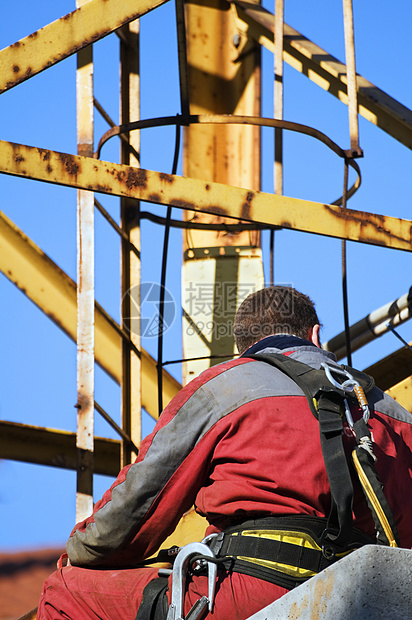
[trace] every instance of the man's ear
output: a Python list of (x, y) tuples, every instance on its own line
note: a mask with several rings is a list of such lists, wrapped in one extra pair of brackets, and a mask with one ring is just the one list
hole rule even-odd
[(319, 348), (321, 348), (320, 340), (319, 335), (320, 329), (320, 325), (316, 323), (313, 327), (308, 330), (308, 337), (307, 339), (317, 346)]

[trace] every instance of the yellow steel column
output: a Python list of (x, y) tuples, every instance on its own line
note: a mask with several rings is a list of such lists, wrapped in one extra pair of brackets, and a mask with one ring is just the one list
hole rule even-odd
[[(131, 242), (140, 252), (139, 201), (129, 198), (121, 198), (121, 213), (122, 227), (127, 234), (129, 242), (122, 238), (122, 326), (129, 335), (130, 341), (123, 339), (122, 346), (122, 424), (125, 431), (131, 438), (135, 445), (139, 446), (141, 439), (141, 359), (136, 353), (136, 349), (140, 351), (141, 347), (140, 330), (140, 275), (141, 271), (140, 258), (129, 249)], [(139, 21), (137, 20), (122, 29), (121, 34), (121, 124), (140, 119), (139, 39)], [(122, 163), (139, 168), (140, 163), (129, 149), (130, 143), (134, 148), (135, 152), (140, 153), (140, 131), (134, 131), (129, 135), (129, 144), (122, 141), (121, 154)], [(130, 446), (123, 441), (121, 455), (122, 467), (130, 462), (133, 457)]]
[[(191, 230), (185, 235), (182, 298), (185, 319), (183, 329), (184, 357), (188, 358), (212, 355), (233, 355), (233, 344), (231, 327), (236, 306), (247, 293), (263, 284), (259, 233), (246, 231), (238, 232)], [(260, 115), (260, 47), (236, 30), (236, 14), (227, 2), (220, 0), (205, 3), (191, 2), (186, 3), (187, 38), (190, 114), (215, 114)], [(229, 125), (193, 125), (184, 129), (184, 176), (218, 182), (255, 190), (260, 189), (260, 128), (235, 124)], [(185, 219), (203, 223), (221, 224), (226, 221), (217, 208), (216, 213), (208, 215), (190, 212), (185, 215)], [(208, 361), (186, 363), (184, 369), (185, 379), (190, 379), (209, 365)], [(211, 360), (211, 364), (222, 360), (218, 357)]]
[[(76, 521), (82, 520), (91, 514), (93, 508), (94, 424), (94, 222), (94, 195), (91, 191), (78, 190), (77, 228), (77, 394), (77, 406), (78, 410), (76, 443), (77, 449), (77, 476)], [(77, 131), (78, 155), (93, 157), (93, 56), (92, 45), (78, 52), (77, 61)], [(87, 0), (77, 0), (77, 7), (85, 4)]]

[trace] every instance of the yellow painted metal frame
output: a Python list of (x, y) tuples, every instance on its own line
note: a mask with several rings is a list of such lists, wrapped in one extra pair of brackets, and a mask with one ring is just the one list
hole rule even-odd
[[(346, 104), (348, 103), (346, 78), (346, 66), (320, 47), (286, 24), (284, 24), (284, 60), (295, 69), (302, 73), (319, 86)], [(357, 75), (358, 108), (359, 114), (412, 150), (412, 111), (361, 76)], [(251, 3), (235, 0), (232, 4), (238, 15), (237, 26), (240, 32), (244, 33), (274, 53), (274, 16), (264, 8)]]
[[(0, 212), (0, 270), (21, 290), (56, 324), (75, 342), (77, 337), (76, 314), (76, 284), (8, 218)], [(122, 339), (119, 326), (104, 310), (97, 302), (95, 308), (95, 360), (117, 383), (121, 382), (121, 345)], [(156, 419), (158, 415), (156, 394), (157, 390), (157, 379), (156, 362), (143, 348), (141, 352), (142, 368), (142, 405)], [(168, 373), (163, 370), (163, 397), (165, 403), (169, 402), (182, 386)]]
[(408, 411), (412, 414), (412, 377), (408, 377), (394, 386), (387, 390), (387, 392), (390, 396), (396, 400)]
[[(395, 386), (409, 380), (412, 374), (412, 358), (411, 351), (404, 346), (365, 369), (365, 372), (373, 377), (379, 388), (385, 391), (390, 389)], [(408, 344), (412, 347), (412, 341)], [(412, 408), (409, 410), (412, 412)]]
[[(76, 470), (76, 433), (59, 430), (21, 424), (12, 422), (0, 421), (0, 450), (1, 458), (62, 468)], [(94, 437), (94, 473), (112, 476), (117, 476), (119, 470), (120, 452), (120, 441), (114, 439)]]
[(0, 94), (66, 58), (83, 48), (115, 31), (122, 26), (165, 3), (168, 0), (101, 0), (90, 0), (83, 6), (9, 46), (0, 52)]
[(343, 210), (339, 207), (310, 201), (247, 190), (226, 185), (172, 175), (23, 145), (0, 141), (0, 172), (43, 181), (120, 196), (127, 196), (141, 200), (205, 213), (209, 213), (291, 229), (408, 251), (412, 250), (412, 221), (393, 217), (352, 210)]

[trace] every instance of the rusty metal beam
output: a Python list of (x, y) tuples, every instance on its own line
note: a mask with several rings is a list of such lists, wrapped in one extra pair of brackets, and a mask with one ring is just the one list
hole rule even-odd
[[(5, 459), (50, 466), (66, 469), (76, 470), (76, 433), (39, 427), (4, 421), (0, 421), (0, 458)], [(94, 472), (103, 475), (117, 476), (119, 470), (120, 456), (120, 441), (111, 439), (95, 437), (95, 455)]]
[(106, 36), (126, 24), (165, 3), (168, 0), (101, 0), (90, 0), (83, 6), (9, 46), (0, 52), (0, 93), (6, 91), (66, 58), (92, 43)]
[[(39, 248), (16, 226), (0, 211), (0, 271), (23, 292), (57, 325), (76, 343), (76, 284)], [(95, 308), (95, 353), (96, 361), (118, 384), (121, 380), (121, 349), (122, 337), (120, 328), (97, 302)], [(143, 348), (141, 352), (142, 370), (142, 406), (154, 417), (158, 416), (156, 395), (157, 389), (157, 379), (156, 362)], [(163, 375), (163, 397), (166, 404), (182, 387), (165, 369)]]
[[(312, 81), (346, 104), (348, 103), (346, 73), (346, 66), (327, 52), (286, 24), (284, 24), (284, 60), (291, 66), (308, 77)], [(412, 149), (412, 111), (358, 74), (357, 78), (358, 110), (360, 115), (383, 130), (408, 148)], [(239, 30), (274, 53), (274, 25), (273, 14), (256, 4), (234, 0), (233, 4), (236, 8), (239, 16), (238, 25)]]
[(408, 251), (412, 251), (412, 221), (388, 216), (346, 209), (344, 213), (340, 207), (254, 191), (206, 181), (181, 177), (73, 155), (8, 142), (0, 141), (0, 172), (33, 179), (120, 196), (127, 196), (141, 200), (206, 213), (250, 221), (380, 246)]

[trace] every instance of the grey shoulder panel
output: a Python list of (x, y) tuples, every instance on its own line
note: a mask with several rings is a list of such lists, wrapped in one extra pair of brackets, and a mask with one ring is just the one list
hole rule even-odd
[(368, 400), (375, 410), (380, 412), (395, 420), (407, 423), (408, 424), (412, 424), (412, 414), (405, 409), (391, 397), (378, 388), (376, 386), (368, 395)]

